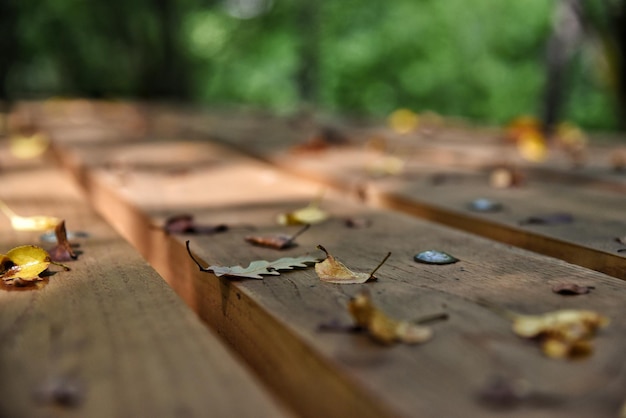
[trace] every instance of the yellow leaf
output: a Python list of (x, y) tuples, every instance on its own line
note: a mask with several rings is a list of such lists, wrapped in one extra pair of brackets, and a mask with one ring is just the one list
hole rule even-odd
[(3, 270), (0, 276), (3, 280), (18, 278), (25, 281), (39, 280), (39, 274), (48, 268), (51, 261), (48, 253), (42, 248), (32, 245), (24, 245), (12, 249), (5, 255), (1, 256)]
[(319, 207), (321, 196), (305, 207), (288, 213), (279, 214), (277, 218), (278, 223), (285, 226), (292, 225), (317, 224), (328, 219), (328, 214)]
[(389, 115), (388, 120), (388, 124), (391, 129), (395, 132), (399, 134), (405, 134), (409, 133), (413, 131), (417, 128), (419, 121), (419, 117), (416, 113), (409, 109), (400, 108), (394, 111)]
[(37, 157), (43, 154), (49, 146), (50, 140), (45, 134), (40, 133), (36, 133), (31, 136), (14, 136), (10, 138), (10, 151), (15, 158), (24, 159), (28, 159)]
[(25, 231), (45, 231), (54, 229), (61, 221), (61, 219), (51, 216), (40, 215), (25, 217), (18, 215), (9, 208), (4, 202), (0, 201), (0, 210), (10, 219), (11, 225), (14, 230)]
[(358, 327), (365, 329), (374, 340), (380, 343), (388, 345), (397, 342), (403, 342), (409, 344), (415, 344), (425, 342), (432, 338), (433, 332), (429, 327), (416, 325), (406, 321), (399, 321), (389, 317), (374, 305), (368, 291), (364, 290), (353, 297), (348, 304), (348, 309)]
[(361, 284), (371, 280), (375, 280), (374, 274), (388, 258), (391, 253), (388, 253), (381, 263), (370, 273), (353, 272), (333, 256), (322, 246), (318, 244), (317, 248), (325, 252), (326, 254), (326, 258), (315, 265), (315, 270), (321, 280), (326, 282), (340, 284)]
[(515, 334), (521, 337), (536, 339), (540, 341), (543, 353), (550, 358), (563, 358), (572, 359), (590, 355), (593, 351), (591, 341), (597, 330), (606, 326), (610, 323), (608, 318), (594, 311), (569, 309), (550, 312), (540, 315), (521, 315), (493, 305), (484, 301), (479, 302), (501, 315), (513, 321), (512, 328)]
[(517, 148), (521, 156), (527, 160), (533, 162), (540, 162), (546, 159), (547, 153), (547, 147), (546, 142), (541, 132), (529, 130), (522, 133), (520, 135), (517, 142)]

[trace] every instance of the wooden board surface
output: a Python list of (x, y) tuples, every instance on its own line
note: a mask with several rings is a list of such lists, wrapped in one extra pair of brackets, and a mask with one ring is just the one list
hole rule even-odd
[[(243, 240), (251, 224), (259, 234), (294, 230), (275, 225), (276, 214), (304, 206), (320, 192), (319, 184), (293, 178), (271, 167), (214, 144), (155, 135), (129, 140), (113, 135), (98, 135), (98, 131), (59, 126), (53, 130), (58, 160), (73, 173), (103, 216), (127, 237), (198, 314), (230, 343), (251, 365), (263, 380), (304, 416), (502, 416), (502, 410), (493, 410), (479, 401), (479, 394), (494, 377), (527, 382), (533, 394), (507, 411), (508, 416), (535, 417), (615, 416), (623, 401), (626, 378), (621, 361), (626, 344), (623, 299), (626, 283), (599, 273), (401, 214), (369, 208), (327, 190), (322, 206), (332, 214), (332, 219), (314, 227), (299, 239), (299, 247), (281, 252), (249, 246)], [(232, 265), (317, 251), (315, 245), (322, 244), (352, 268), (367, 272), (389, 250), (393, 255), (378, 274), (379, 280), (366, 285), (381, 308), (399, 318), (412, 318), (443, 311), (451, 315), (448, 321), (434, 324), (435, 340), (420, 346), (381, 347), (360, 334), (318, 332), (318, 324), (334, 320), (350, 323), (345, 304), (359, 287), (321, 283), (311, 268), (260, 280), (231, 280), (198, 271), (185, 254), (184, 241), (190, 239), (192, 250), (208, 264)], [(475, 303), (479, 297), (523, 313), (538, 313), (565, 308), (595, 309), (612, 318), (611, 326), (597, 335), (595, 355), (579, 363), (546, 359), (533, 341), (523, 341), (511, 332), (509, 322)], [(179, 213), (193, 213), (199, 223), (240, 225), (226, 233), (209, 236), (167, 236), (158, 228), (167, 216)], [(433, 248), (444, 250), (460, 258), (461, 262), (446, 266), (427, 266), (411, 261), (416, 252)], [(550, 291), (553, 284), (571, 281), (596, 287), (590, 294), (567, 298)], [(346, 229), (342, 220), (347, 217), (365, 217), (373, 222), (369, 229)]]
[[(493, 134), (486, 139), (478, 137), (476, 143), (463, 142), (457, 137), (442, 136), (428, 142), (422, 137), (400, 137), (387, 133), (386, 147), (401, 155), (404, 168), (398, 175), (382, 175), (374, 173), (393, 155), (375, 151), (364, 145), (373, 135), (382, 135), (380, 130), (344, 132), (353, 145), (332, 147), (321, 151), (296, 152), (297, 146), (307, 141), (307, 133), (271, 119), (265, 122), (259, 117), (245, 119), (246, 124), (238, 129), (235, 121), (208, 117), (192, 119), (189, 123), (210, 138), (214, 138), (286, 170), (361, 197), (369, 203), (401, 211), (503, 242), (558, 258), (626, 280), (626, 253), (617, 251), (625, 246), (615, 241), (626, 234), (623, 218), (626, 202), (623, 186), (626, 176), (610, 169), (609, 161), (611, 148), (605, 145), (593, 150), (593, 159), (589, 166), (574, 170), (557, 154), (550, 162), (532, 165), (521, 161), (514, 148), (494, 139)], [(524, 177), (523, 186), (504, 189), (492, 188), (489, 180), (490, 168), (502, 162), (517, 164)], [(554, 213), (566, 213), (573, 216), (573, 223), (554, 225), (523, 225), (524, 220)], [(476, 213), (467, 207), (476, 198), (488, 198), (502, 204), (506, 209), (498, 213)]]
[[(88, 237), (75, 239), (82, 252), (78, 260), (67, 263), (73, 270), (48, 277), (46, 286), (36, 290), (12, 290), (8, 286), (0, 290), (0, 386), (2, 390), (0, 417), (116, 417), (289, 416), (251, 373), (193, 313), (133, 248), (92, 211), (69, 177), (53, 167), (50, 161), (34, 160), (23, 162), (13, 159), (4, 144), (0, 154), (0, 198), (22, 216), (46, 215), (64, 218), (70, 231), (88, 232)], [(50, 247), (39, 240), (40, 232), (13, 231), (7, 218), (0, 216), (0, 254), (17, 245), (34, 244)]]

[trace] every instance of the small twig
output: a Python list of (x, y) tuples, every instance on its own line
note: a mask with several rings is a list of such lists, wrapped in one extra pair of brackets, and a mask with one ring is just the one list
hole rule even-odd
[(303, 228), (302, 228), (290, 237), (287, 242), (290, 244), (294, 242), (296, 238), (309, 229), (311, 225), (309, 224), (305, 224)]
[(436, 313), (424, 316), (420, 318), (414, 320), (413, 322), (417, 324), (423, 324), (442, 320), (446, 320), (449, 319), (449, 314), (444, 312), (439, 312), (441, 313)]
[(372, 279), (373, 278), (375, 273), (378, 271), (391, 255), (393, 253), (389, 252), (388, 252), (386, 256), (384, 258), (378, 265), (370, 274), (368, 280)]

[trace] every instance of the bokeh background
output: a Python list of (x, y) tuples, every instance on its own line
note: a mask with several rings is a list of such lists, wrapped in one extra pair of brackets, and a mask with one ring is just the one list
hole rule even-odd
[(319, 0), (315, 1), (295, 0), (53, 0), (1, 0), (0, 5), (0, 99), (59, 97), (165, 100), (216, 106), (247, 105), (287, 113), (309, 106), (338, 114), (380, 117), (400, 108), (464, 117), (482, 124), (503, 124), (519, 115), (530, 114), (550, 121), (567, 120), (590, 130), (615, 130), (623, 128), (623, 99), (624, 1), (604, 0), (525, 0), (521, 1), (465, 0)]

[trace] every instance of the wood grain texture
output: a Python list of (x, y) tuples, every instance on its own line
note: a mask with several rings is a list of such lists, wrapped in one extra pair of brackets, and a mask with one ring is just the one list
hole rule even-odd
[[(626, 253), (616, 251), (623, 247), (614, 240), (626, 230), (623, 218), (626, 202), (623, 174), (612, 171), (608, 163), (610, 148), (605, 146), (594, 149), (591, 166), (576, 170), (570, 169), (562, 156), (543, 165), (530, 166), (521, 162), (514, 149), (491, 137), (475, 139), (477, 143), (462, 140), (459, 133), (430, 139), (418, 136), (396, 137), (387, 133), (388, 148), (405, 159), (405, 167), (401, 175), (384, 177), (372, 175), (371, 169), (383, 161), (381, 154), (363, 147), (363, 141), (373, 135), (372, 130), (353, 134), (361, 136), (348, 147), (332, 147), (322, 152), (294, 153), (290, 148), (306, 139), (305, 134), (276, 121), (265, 124), (265, 129), (276, 126), (276, 132), (262, 133), (252, 127), (263, 129), (264, 124), (258, 119), (248, 119), (248, 130), (228, 132), (231, 121), (196, 119), (193, 124), (208, 135), (288, 171), (362, 198), (368, 203), (404, 212), (516, 246), (554, 257), (626, 280)], [(512, 162), (521, 166), (526, 182), (520, 188), (496, 189), (489, 185), (488, 168), (500, 162)], [(564, 211), (573, 215), (574, 223), (565, 225), (520, 225), (525, 218)], [(504, 204), (505, 210), (499, 213), (481, 214), (468, 210), (468, 203), (477, 198), (489, 198)], [(262, 136), (265, 140), (254, 140), (253, 136)]]
[[(257, 234), (291, 230), (274, 224), (277, 213), (306, 205), (319, 191), (319, 184), (294, 178), (215, 144), (152, 136), (127, 143), (95, 135), (91, 140), (65, 141), (68, 126), (55, 131), (58, 158), (74, 174), (98, 210), (121, 231), (184, 299), (246, 359), (268, 385), (304, 416), (502, 416), (503, 410), (493, 410), (479, 401), (479, 394), (489, 380), (496, 376), (527, 381), (533, 394), (505, 412), (511, 417), (613, 417), (621, 405), (626, 378), (621, 361), (626, 344), (623, 299), (626, 283), (609, 276), (398, 213), (368, 208), (327, 190), (323, 204), (333, 219), (315, 226), (298, 240), (300, 246), (279, 253), (270, 249), (249, 246), (243, 239), (251, 231), (241, 228), (210, 236), (167, 236), (157, 228), (167, 216), (181, 212), (194, 214), (199, 222), (255, 225)], [(416, 318), (435, 312), (448, 312), (451, 319), (435, 325), (435, 340), (420, 346), (380, 347), (361, 334), (317, 332), (318, 324), (334, 320), (350, 324), (345, 303), (360, 287), (321, 283), (311, 268), (261, 280), (231, 280), (200, 272), (186, 257), (183, 240), (190, 239), (193, 251), (208, 264), (232, 265), (311, 252), (321, 243), (350, 267), (362, 271), (371, 270), (388, 250), (394, 254), (378, 274), (380, 280), (366, 285), (381, 308), (398, 318)], [(535, 343), (514, 336), (507, 321), (476, 304), (476, 298), (484, 298), (523, 313), (539, 313), (562, 308), (593, 308), (611, 317), (611, 326), (597, 336), (595, 355), (582, 362), (553, 361), (543, 357)], [(448, 266), (428, 266), (412, 262), (415, 252), (432, 248), (446, 250), (462, 261)], [(595, 289), (589, 294), (568, 299), (550, 292), (552, 285), (563, 281), (594, 285)], [(350, 215), (369, 218), (373, 225), (364, 229), (347, 229), (342, 220)], [(188, 169), (181, 172), (181, 160)], [(122, 170), (117, 162), (124, 159)]]
[[(13, 161), (5, 147), (1, 152), (0, 198), (22, 216), (43, 214), (65, 218), (69, 231), (86, 231), (90, 237), (76, 239), (82, 252), (78, 260), (66, 263), (73, 269), (50, 276), (46, 285), (38, 290), (0, 290), (0, 417), (116, 417), (287, 416), (286, 412), (193, 313), (133, 248), (96, 215), (91, 210), (69, 178), (42, 160), (27, 162)], [(7, 219), (0, 218), (0, 252), (5, 252), (14, 246), (33, 243), (49, 247), (39, 241), (40, 233), (13, 231)]]

